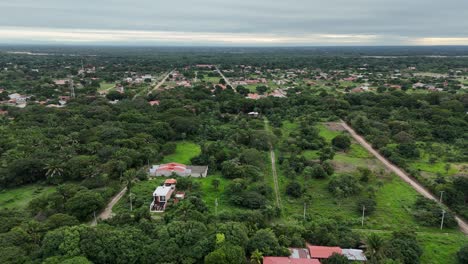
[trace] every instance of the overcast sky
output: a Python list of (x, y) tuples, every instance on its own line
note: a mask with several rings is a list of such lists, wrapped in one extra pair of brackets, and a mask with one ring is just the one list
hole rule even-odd
[(302, 46), (315, 45), (468, 45), (468, 0), (286, 0), (282, 1), (272, 0), (142, 0), (0, 0), (0, 43), (100, 44), (145, 45), (228, 45), (281, 46), (298, 45)]

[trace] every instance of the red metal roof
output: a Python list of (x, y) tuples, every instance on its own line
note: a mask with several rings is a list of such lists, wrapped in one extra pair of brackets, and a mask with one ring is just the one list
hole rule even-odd
[(170, 171), (174, 171), (185, 172), (186, 168), (186, 166), (182, 164), (176, 163), (167, 163), (169, 164), (164, 164), (160, 165), (157, 171), (165, 170)]
[(318, 260), (314, 259), (291, 259), (287, 257), (269, 257), (267, 256), (263, 258), (263, 264), (320, 264), (320, 262)]
[(323, 259), (327, 259), (328, 258), (334, 253), (342, 254), (342, 249), (339, 247), (333, 247), (317, 246), (307, 245), (311, 258)]

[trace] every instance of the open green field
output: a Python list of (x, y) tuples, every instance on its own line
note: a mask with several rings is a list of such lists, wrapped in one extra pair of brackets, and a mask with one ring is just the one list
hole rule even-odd
[(56, 188), (51, 186), (33, 185), (29, 185), (11, 189), (5, 189), (0, 191), (0, 209), (21, 209), (25, 208), (31, 200), (43, 194), (47, 194), (52, 193)]
[(192, 142), (182, 141), (184, 142), (178, 142), (177, 145), (175, 153), (165, 156), (162, 162), (162, 163), (166, 163), (175, 162), (185, 164), (191, 164), (191, 159), (197, 156), (201, 153), (201, 149), (199, 145)]
[(217, 77), (219, 76), (215, 77), (210, 77), (205, 75), (203, 79), (202, 80), (206, 82), (208, 82), (214, 84), (218, 84), (221, 78), (222, 80), (222, 77), (221, 76)]
[(112, 83), (102, 82), (101, 81), (100, 86), (98, 90), (99, 91), (107, 90), (113, 88), (115, 85), (115, 83)]

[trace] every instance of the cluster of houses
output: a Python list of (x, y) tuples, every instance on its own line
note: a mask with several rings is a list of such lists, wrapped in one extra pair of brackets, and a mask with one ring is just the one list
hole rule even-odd
[(287, 89), (276, 89), (272, 92), (267, 94), (260, 95), (262, 94), (255, 93), (251, 93), (247, 94), (246, 98), (249, 99), (256, 100), (267, 97), (272, 96), (270, 97), (285, 98), (287, 97)]
[(285, 257), (265, 256), (263, 259), (263, 264), (320, 264), (324, 260), (328, 259), (334, 254), (339, 254), (345, 256), (349, 261), (358, 262), (366, 262), (367, 259), (363, 251), (359, 249), (343, 249), (339, 247), (313, 246), (315, 245), (306, 244), (306, 248), (289, 248), (291, 254), (289, 257)]
[(123, 83), (124, 82), (128, 84), (139, 84), (144, 82), (148, 80), (149, 82), (153, 81), (153, 76), (150, 74), (145, 74), (139, 75), (135, 72), (128, 72), (131, 76), (132, 77), (127, 77), (123, 79)]
[[(427, 89), (429, 91), (443, 91), (443, 88), (436, 88), (434, 85), (430, 84), (426, 84), (419, 82), (415, 83), (414, 83), (412, 87), (415, 89)], [(444, 84), (444, 86), (446, 86), (448, 85), (446, 81)]]

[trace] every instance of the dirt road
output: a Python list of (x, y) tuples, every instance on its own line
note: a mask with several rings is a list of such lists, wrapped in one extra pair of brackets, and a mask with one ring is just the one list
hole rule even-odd
[(281, 201), (279, 193), (279, 189), (278, 178), (276, 168), (276, 164), (275, 153), (272, 146), (270, 144), (270, 155), (272, 167), (272, 174), (274, 182), (275, 191), (276, 201), (278, 207), (281, 208)]
[[(373, 148), (364, 138), (359, 135), (349, 126), (342, 120), (342, 125), (345, 130), (350, 133), (351, 136), (360, 144), (379, 160), (389, 169), (397, 175), (403, 180), (409, 184), (419, 193), (425, 197), (435, 201), (439, 203), (438, 199), (424, 187), (416, 181), (409, 176), (408, 174), (398, 167), (394, 165)], [(462, 232), (468, 235), (468, 223), (466, 222), (458, 216), (454, 216)]]
[(174, 68), (173, 71), (172, 69), (169, 73), (168, 72), (165, 76), (158, 84), (154, 86), (154, 88), (150, 90), (147, 94), (149, 94), (153, 91), (155, 91), (159, 89), (166, 81), (169, 77), (175, 70)]
[(226, 84), (227, 85), (231, 86), (234, 90), (235, 91), (237, 90), (234, 87), (224, 75), (219, 69), (217, 66), (215, 66), (216, 70), (223, 79), (225, 80)]
[[(105, 220), (111, 218), (112, 216), (112, 209), (115, 204), (121, 199), (126, 192), (127, 191), (127, 187), (124, 187), (119, 193), (114, 196), (97, 218), (97, 219), (101, 220)], [(91, 224), (93, 226), (95, 226), (97, 223), (94, 219)]]

